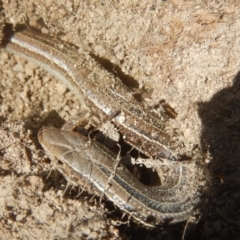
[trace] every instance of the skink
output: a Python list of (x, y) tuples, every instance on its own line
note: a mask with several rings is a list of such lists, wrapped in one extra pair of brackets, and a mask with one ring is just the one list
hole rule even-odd
[(81, 100), (82, 105), (87, 106), (89, 111), (94, 113), (93, 124), (97, 125), (103, 122), (110, 116), (117, 115), (111, 120), (115, 125), (124, 138), (124, 140), (141, 152), (152, 158), (157, 159), (163, 158), (171, 160), (176, 160), (182, 156), (177, 156), (181, 149), (180, 144), (166, 131), (164, 123), (150, 113), (146, 111), (142, 105), (133, 97), (133, 92), (122, 83), (122, 81), (104, 69), (87, 53), (81, 48), (77, 48), (56, 38), (42, 34), (26, 29), (11, 35), (5, 45), (6, 50), (21, 56), (26, 59), (35, 63), (45, 69), (64, 83)]
[(167, 222), (176, 223), (187, 219), (192, 212), (199, 199), (196, 194), (196, 187), (193, 183), (195, 176), (195, 172), (190, 164), (185, 164), (173, 163), (172, 167), (175, 177), (171, 186), (165, 187), (151, 187), (144, 185), (131, 175), (124, 165), (114, 168), (116, 157), (109, 150), (100, 144), (92, 140), (90, 146), (88, 143), (89, 139), (86, 137), (74, 132), (66, 131), (53, 128), (44, 128), (39, 131), (38, 137), (40, 142), (47, 154), (53, 161), (60, 160), (63, 164), (59, 168), (63, 175), (73, 183), (78, 185), (80, 177), (81, 185), (87, 186), (92, 191), (105, 194), (107, 198), (115, 203), (119, 208), (128, 213), (135, 219), (139, 221), (146, 226), (152, 227)]

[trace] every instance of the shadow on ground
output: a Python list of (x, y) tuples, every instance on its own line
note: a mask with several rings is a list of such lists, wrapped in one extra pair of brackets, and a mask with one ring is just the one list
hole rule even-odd
[(202, 122), (202, 126), (201, 143), (204, 153), (209, 154), (212, 160), (210, 162), (207, 166), (207, 171), (206, 176), (209, 186), (206, 193), (206, 201), (202, 210), (203, 214), (202, 220), (204, 227), (204, 239), (239, 239), (240, 233), (240, 210), (239, 206), (240, 198), (240, 72), (238, 72), (231, 87), (222, 90), (215, 94), (209, 102), (199, 103), (199, 107), (198, 112)]

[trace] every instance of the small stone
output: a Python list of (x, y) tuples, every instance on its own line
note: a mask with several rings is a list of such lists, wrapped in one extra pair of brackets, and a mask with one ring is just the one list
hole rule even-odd
[(19, 63), (13, 66), (13, 71), (18, 72), (23, 72), (24, 70), (24, 68), (22, 64)]
[(98, 237), (98, 233), (94, 232), (91, 232), (87, 238), (88, 240), (92, 240), (99, 239)]

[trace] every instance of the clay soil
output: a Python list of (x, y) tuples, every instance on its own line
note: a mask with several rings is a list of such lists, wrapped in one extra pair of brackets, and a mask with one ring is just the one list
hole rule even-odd
[(199, 1), (154, 0), (142, 1), (91, 1), (17, 0), (13, 1), (1, 0), (1, 9), (7, 22), (16, 26), (20, 24), (38, 29), (47, 34), (54, 35), (76, 46), (82, 45), (91, 53), (110, 62), (122, 80), (135, 91), (141, 91), (145, 100), (150, 107), (157, 105), (163, 108), (167, 106), (174, 111), (174, 118), (170, 117), (169, 122), (173, 129), (178, 129), (189, 144), (198, 146), (203, 152), (204, 182), (198, 219), (158, 229), (146, 229), (136, 223), (121, 224), (121, 213), (109, 213), (109, 202), (100, 202), (98, 198), (87, 193), (79, 194), (79, 189), (70, 187), (65, 179), (54, 169), (37, 140), (37, 132), (42, 126), (51, 125), (59, 128), (80, 110), (80, 105), (75, 96), (63, 85), (49, 74), (32, 63), (24, 60), (17, 56), (8, 54), (3, 48), (0, 53), (0, 239), (160, 239), (164, 240), (183, 239), (240, 239), (240, 212), (239, 208), (240, 192), (240, 95), (240, 35), (240, 4), (236, 1)]

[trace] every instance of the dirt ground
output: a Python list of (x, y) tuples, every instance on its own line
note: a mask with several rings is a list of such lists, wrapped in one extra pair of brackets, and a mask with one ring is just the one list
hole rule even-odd
[(84, 46), (87, 51), (108, 61), (116, 67), (116, 75), (125, 76), (124, 81), (136, 90), (142, 89), (148, 106), (166, 103), (178, 114), (169, 120), (173, 129), (178, 129), (191, 146), (195, 144), (203, 149), (205, 173), (204, 178), (206, 182), (201, 199), (200, 217), (196, 223), (187, 225), (183, 223), (150, 230), (131, 222), (127, 224), (118, 226), (121, 219), (108, 214), (104, 203), (99, 203), (98, 199), (85, 193), (79, 196), (78, 189), (70, 187), (61, 175), (56, 171), (51, 169), (50, 161), (42, 150), (37, 140), (37, 132), (42, 126), (51, 125), (59, 128), (79, 111), (80, 106), (75, 96), (63, 85), (43, 70), (17, 56), (9, 54), (2, 49), (0, 53), (0, 158), (0, 239), (159, 239), (163, 240), (184, 239), (240, 239), (240, 212), (239, 208), (240, 194), (240, 81), (239, 71), (240, 67), (240, 39), (239, 35), (240, 21), (240, 3), (233, 1), (175, 1), (162, 1), (156, 0), (144, 1), (88, 1), (20, 0), (10, 1), (0, 1), (6, 21), (14, 25), (21, 24), (39, 29), (47, 34), (53, 34), (76, 46)]

